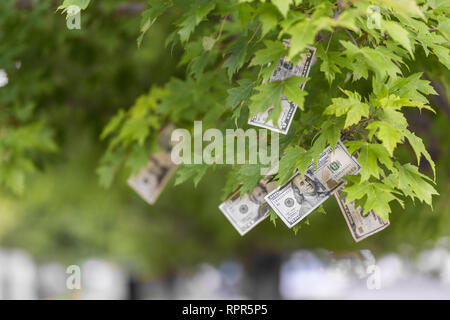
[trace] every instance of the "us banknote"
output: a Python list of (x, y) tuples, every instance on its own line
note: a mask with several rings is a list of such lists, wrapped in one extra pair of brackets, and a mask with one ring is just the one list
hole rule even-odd
[(344, 217), (351, 232), (352, 236), (356, 242), (358, 242), (386, 228), (390, 224), (389, 221), (384, 221), (379, 217), (376, 214), (372, 209), (367, 215), (363, 216), (361, 207), (355, 207), (355, 203), (351, 202), (347, 204), (345, 202), (345, 197), (342, 193), (343, 187), (335, 192), (335, 196)]
[(172, 162), (170, 153), (166, 151), (162, 151), (151, 156), (148, 165), (140, 170), (138, 174), (130, 176), (128, 180), (128, 185), (140, 195), (144, 200), (150, 204), (154, 204), (168, 181), (176, 169), (177, 166)]
[(234, 227), (241, 235), (245, 235), (249, 231), (266, 218), (269, 211), (269, 206), (265, 203), (264, 198), (267, 194), (275, 188), (275, 182), (268, 182), (265, 180), (261, 180), (250, 195), (248, 193), (241, 197), (239, 190), (219, 206), (219, 208)]
[[(273, 110), (273, 106), (268, 106), (268, 109), (264, 112), (258, 114), (249, 119), (248, 124), (249, 124), (265, 128), (279, 133), (286, 134), (288, 131), (298, 106), (291, 101), (287, 100), (283, 94), (281, 104), (281, 112), (277, 122), (275, 124), (272, 120), (268, 120), (269, 114)], [(285, 57), (280, 60), (276, 69), (269, 79), (269, 82), (274, 81), (278, 81), (286, 79), (292, 76), (298, 76), (307, 77), (311, 67), (314, 62), (316, 48), (311, 47), (307, 47), (307, 53), (301, 54), (301, 60), (295, 65)], [(304, 90), (305, 82), (298, 88)]]
[(171, 133), (175, 127), (172, 123), (162, 129), (158, 137), (158, 143), (161, 150), (157, 153), (151, 155), (147, 166), (141, 169), (137, 175), (130, 176), (127, 182), (129, 186), (139, 194), (144, 200), (150, 204), (154, 204), (168, 181), (175, 171), (177, 167), (172, 161), (170, 151), (172, 146), (170, 140)]
[(278, 188), (267, 195), (265, 199), (268, 204), (277, 214), (289, 228), (292, 228), (332, 195), (332, 194), (343, 182), (332, 189), (328, 190), (322, 190), (318, 184), (312, 179), (307, 176), (303, 178), (298, 172), (284, 185)]
[(337, 185), (341, 184), (343, 175), (354, 175), (360, 173), (361, 167), (355, 158), (351, 156), (341, 141), (338, 141), (334, 152), (331, 147), (328, 147), (321, 153), (317, 162), (317, 169), (314, 162), (308, 167), (306, 174), (309, 178), (313, 179), (319, 187), (321, 191), (329, 191), (336, 188)]

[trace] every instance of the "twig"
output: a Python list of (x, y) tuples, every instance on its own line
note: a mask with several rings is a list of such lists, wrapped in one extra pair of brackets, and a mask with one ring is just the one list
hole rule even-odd
[(249, 40), (248, 43), (250, 43), (253, 39), (257, 33), (262, 24), (263, 23), (259, 23), (259, 24), (255, 30), (252, 36)]
[(340, 0), (338, 2), (338, 9), (336, 13), (335, 14), (334, 19), (337, 20), (337, 17), (338, 19), (340, 12), (341, 14), (342, 2), (341, 0)]
[(326, 49), (325, 53), (326, 52), (327, 53), (331, 42), (332, 36), (333, 38), (334, 31), (333, 31), (330, 36), (328, 42)]
[(227, 60), (229, 59), (230, 55), (228, 56), (219, 63), (214, 69), (214, 73), (216, 73), (223, 65), (226, 61)]
[(351, 33), (347, 28), (344, 28), (344, 29), (350, 37), (357, 48), (359, 48), (359, 47), (355, 39)]
[(218, 36), (216, 37), (215, 42), (217, 42), (221, 37), (225, 22), (227, 20), (228, 16), (228, 15), (224, 17), (222, 21), (219, 29)]

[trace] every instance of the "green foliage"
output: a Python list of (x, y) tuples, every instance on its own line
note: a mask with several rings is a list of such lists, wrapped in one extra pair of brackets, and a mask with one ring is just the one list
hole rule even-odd
[(91, 0), (64, 0), (62, 4), (58, 7), (58, 10), (63, 10), (61, 11), (66, 12), (68, 7), (72, 6), (76, 6), (83, 10), (87, 8)]
[(369, 114), (369, 105), (365, 103), (361, 102), (361, 98), (359, 94), (344, 90), (343, 91), (348, 98), (336, 98), (332, 99), (332, 104), (325, 109), (324, 114), (327, 115), (334, 115), (338, 117), (346, 115), (345, 121), (344, 128), (348, 128), (352, 125), (359, 123), (362, 117), (368, 118)]
[(101, 133), (101, 139), (105, 139), (112, 136), (107, 151), (102, 158), (100, 167), (97, 170), (101, 183), (105, 187), (109, 187), (113, 180), (114, 175), (120, 167), (120, 163), (124, 162), (126, 166), (130, 168), (132, 173), (136, 173), (147, 164), (149, 155), (148, 151), (157, 151), (158, 147), (156, 143), (148, 143), (155, 140), (161, 124), (158, 116), (155, 111), (158, 101), (166, 95), (165, 91), (157, 87), (153, 87), (148, 94), (143, 95), (138, 98), (133, 106), (126, 112), (120, 110), (111, 120)]
[[(181, 124), (201, 118), (211, 120), (209, 125), (224, 128), (232, 124), (246, 128), (246, 115), (251, 117), (273, 106), (269, 119), (276, 120), (281, 112), (282, 95), (299, 106), (298, 117), (311, 120), (300, 124), (283, 147), (279, 173), (275, 176), (279, 184), (284, 184), (295, 171), (304, 172), (312, 160), (317, 161), (320, 153), (328, 145), (334, 147), (341, 138), (362, 165), (360, 176), (350, 179), (345, 189), (348, 199), (362, 201), (365, 213), (373, 208), (383, 219), (388, 219), (392, 200), (402, 201), (400, 195), (416, 198), (431, 205), (431, 196), (436, 193), (429, 180), (414, 164), (401, 165), (395, 151), (408, 142), (415, 152), (418, 166), (423, 155), (435, 173), (435, 165), (422, 140), (410, 130), (404, 112), (407, 107), (433, 111), (428, 103), (428, 96), (436, 93), (422, 74), (409, 72), (418, 51), (422, 50), (427, 57), (433, 55), (448, 69), (448, 18), (444, 13), (447, 5), (430, 0), (378, 1), (275, 1), (215, 1), (207, 2), (197, 1), (178, 2), (150, 1), (142, 19), (152, 22), (170, 6), (175, 10), (180, 9), (179, 19), (174, 22), (175, 30), (167, 44), (179, 45), (186, 49), (181, 64), (186, 65), (188, 75), (185, 80), (173, 79), (165, 87), (167, 95), (156, 108), (161, 116)], [(292, 77), (282, 81), (267, 82), (280, 58), (287, 57), (295, 63), (307, 46), (317, 47), (317, 60), (312, 84), (308, 83), (304, 91), (298, 88), (309, 79)], [(236, 166), (230, 174), (225, 190), (226, 195), (240, 186), (241, 193), (250, 192), (261, 177), (251, 166)], [(381, 24), (375, 29), (368, 25), (367, 7), (374, 3), (381, 8)], [(330, 89), (321, 101), (328, 104), (318, 106), (313, 102), (322, 93), (312, 87), (323, 79), (329, 83)], [(178, 183), (194, 177), (197, 185), (202, 175), (188, 169), (178, 176)], [(143, 145), (147, 135), (145, 131), (129, 138), (129, 144)], [(110, 132), (124, 114), (119, 113), (105, 130)], [(115, 146), (118, 140), (112, 139), (108, 150)], [(288, 47), (282, 42), (283, 38), (291, 40)], [(125, 135), (123, 126), (117, 136)], [(136, 132), (139, 126), (132, 126)], [(311, 89), (315, 95), (308, 94)], [(214, 94), (211, 89), (214, 82)]]
[[(449, 80), (442, 71), (450, 67), (448, 1), (424, 0), (331, 1), (323, 0), (286, 1), (190, 0), (149, 0), (140, 17), (140, 25), (130, 32), (125, 23), (110, 23), (133, 41), (137, 38), (136, 59), (151, 52), (155, 46), (150, 40), (151, 30), (167, 19), (172, 22), (172, 32), (165, 39), (167, 58), (172, 52), (182, 51), (183, 55), (173, 57), (178, 63), (178, 70), (171, 79), (158, 79), (159, 85), (139, 97), (131, 108), (126, 108), (128, 100), (119, 101), (111, 111), (116, 112), (99, 137), (108, 145), (97, 170), (102, 185), (109, 186), (122, 167), (127, 167), (127, 173), (135, 172), (147, 162), (149, 152), (156, 152), (158, 131), (168, 122), (190, 130), (194, 120), (203, 120), (204, 127), (247, 129), (247, 118), (274, 106), (269, 119), (276, 119), (281, 111), (281, 100), (284, 96), (299, 106), (290, 131), (283, 139), (280, 152), (280, 170), (274, 179), (282, 185), (296, 170), (303, 174), (312, 160), (317, 161), (320, 153), (328, 145), (334, 147), (340, 138), (362, 165), (361, 175), (349, 178), (345, 191), (348, 198), (362, 204), (365, 212), (372, 209), (387, 220), (395, 199), (403, 203), (403, 197), (416, 199), (430, 205), (436, 192), (426, 171), (428, 167), (436, 177), (436, 166), (420, 135), (406, 115), (416, 109), (429, 117), (433, 111), (428, 101), (437, 93), (428, 80), (431, 75)], [(94, 85), (112, 77), (119, 86), (104, 86), (94, 103), (99, 110), (109, 101), (105, 97), (127, 88), (127, 97), (135, 97), (144, 91), (142, 83), (153, 83), (155, 71), (133, 69), (141, 84), (134, 88), (126, 74), (132, 67), (124, 61), (123, 69), (115, 75), (106, 63), (91, 75), (88, 68), (62, 67), (78, 75), (70, 87), (63, 77), (47, 79), (47, 75), (61, 66), (62, 57), (56, 56), (53, 67), (50, 62), (33, 72), (17, 69), (16, 62), (39, 65), (44, 48), (28, 51), (23, 43), (38, 49), (38, 37), (31, 30), (50, 33), (54, 25), (41, 23), (39, 19), (26, 17), (14, 9), (15, 1), (7, 0), (0, 5), (4, 14), (0, 20), (1, 52), (9, 52), (0, 58), (1, 65), (14, 80), (2, 89), (0, 120), (0, 182), (17, 193), (24, 189), (27, 174), (36, 170), (48, 155), (57, 151), (57, 140), (41, 104), (42, 98), (51, 93), (50, 84), (58, 82), (73, 91), (73, 99), (99, 87)], [(57, 35), (49, 48), (67, 45), (67, 52), (90, 52), (99, 45), (112, 66), (122, 51), (132, 50), (129, 41), (121, 46), (115, 37), (99, 33), (83, 37), (65, 32)], [(308, 46), (315, 47), (317, 60), (308, 78), (292, 77), (282, 81), (267, 82), (282, 56), (296, 64)], [(228, 194), (240, 188), (241, 193), (249, 192), (261, 178), (257, 164), (232, 167), (223, 193)], [(64, 12), (71, 3), (80, 6), (86, 16), (83, 24), (89, 27), (97, 17), (89, 11), (102, 12), (97, 2), (86, 0), (64, 0), (58, 9)], [(196, 186), (205, 175), (209, 166), (181, 166), (177, 174), (177, 184), (193, 179)], [(374, 4), (380, 7), (381, 23), (378, 28), (369, 27), (367, 7)], [(32, 12), (36, 15), (50, 8), (50, 4), (40, 3)], [(111, 4), (104, 4), (107, 15), (114, 11)], [(159, 50), (164, 50), (161, 41), (157, 42)], [(93, 58), (87, 54), (79, 60)], [(162, 63), (159, 70), (170, 67)], [(298, 88), (307, 81), (305, 90)], [(291, 40), (287, 48), (284, 40)]]
[[(214, 1), (215, 7), (197, 23), (185, 43), (180, 41), (180, 24), (193, 12), (191, 0), (161, 1), (91, 1), (82, 12), (82, 30), (67, 30), (65, 13), (56, 9), (64, 1), (31, 1), (1, 0), (0, 5), (0, 66), (8, 75), (9, 83), (0, 89), (0, 241), (4, 247), (25, 249), (41, 261), (61, 261), (69, 265), (93, 256), (105, 257), (139, 269), (147, 275), (157, 276), (206, 261), (213, 263), (230, 259), (244, 261), (258, 249), (285, 252), (303, 247), (323, 247), (343, 254), (356, 249), (371, 247), (375, 253), (403, 248), (405, 243), (416, 249), (433, 240), (450, 234), (450, 209), (445, 195), (449, 193), (450, 147), (448, 101), (450, 94), (448, 1), (340, 1), (292, 1), (286, 14), (272, 1)], [(203, 120), (204, 128), (248, 128), (249, 105), (273, 72), (284, 41), (293, 37), (295, 48), (283, 48), (294, 63), (304, 43), (317, 47), (317, 61), (312, 67), (304, 92), (303, 110), (298, 110), (287, 135), (280, 135), (280, 172), (272, 179), (281, 185), (297, 170), (302, 172), (323, 149), (341, 139), (359, 160), (367, 150), (362, 174), (348, 179), (347, 195), (367, 210), (374, 209), (385, 218), (388, 213), (391, 225), (384, 231), (355, 245), (334, 200), (324, 202), (325, 215), (314, 212), (298, 229), (298, 238), (282, 224), (274, 213), (244, 238), (240, 237), (216, 208), (221, 200), (233, 192), (251, 190), (261, 176), (257, 165), (220, 166), (215, 165), (180, 166), (155, 205), (149, 206), (125, 184), (128, 175), (147, 163), (149, 152), (157, 152), (157, 135), (167, 122), (190, 130), (194, 120)], [(336, 99), (351, 100), (344, 90), (369, 107), (369, 114), (346, 128), (347, 112), (340, 115), (323, 113)], [(368, 29), (366, 8), (370, 3), (380, 6), (383, 20), (380, 29)], [(394, 36), (383, 21), (393, 22), (406, 31), (414, 59), (408, 51), (403, 30)], [(267, 63), (254, 64), (255, 54), (273, 45), (279, 52), (264, 52)], [(96, 166), (102, 185), (112, 185), (106, 190), (99, 187)], [(136, 49), (136, 38), (143, 39), (140, 49)], [(372, 170), (375, 156), (378, 169)]]

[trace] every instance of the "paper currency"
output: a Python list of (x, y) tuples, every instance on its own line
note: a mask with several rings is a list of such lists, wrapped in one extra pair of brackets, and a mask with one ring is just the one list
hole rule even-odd
[[(249, 124), (265, 128), (283, 134), (287, 134), (296, 110), (298, 106), (294, 102), (288, 101), (284, 95), (282, 96), (281, 107), (282, 109), (279, 117), (277, 123), (274, 124), (272, 120), (267, 121), (270, 113), (273, 109), (273, 106), (268, 106), (268, 108), (265, 112), (257, 114), (257, 115), (249, 119), (248, 124)], [(309, 73), (312, 63), (313, 65), (316, 48), (311, 47), (307, 47), (307, 52), (301, 55), (302, 59), (295, 65), (285, 57), (280, 60), (276, 69), (269, 79), (269, 82), (283, 80), (292, 76), (298, 76), (307, 77)], [(304, 89), (305, 83), (303, 83), (299, 89)]]
[(372, 210), (365, 216), (362, 215), (362, 208), (360, 207), (355, 208), (355, 203), (351, 202), (345, 205), (345, 196), (342, 195), (342, 188), (340, 188), (335, 194), (336, 199), (342, 212), (353, 237), (356, 242), (358, 242), (386, 228), (390, 224), (389, 221), (384, 221)]
[(219, 208), (235, 228), (242, 236), (249, 231), (259, 223), (266, 218), (270, 207), (265, 203), (264, 198), (267, 194), (275, 188), (275, 182), (266, 183), (265, 181), (261, 181), (254, 189), (251, 195), (247, 194), (241, 197), (239, 190), (219, 206)]
[(158, 143), (161, 150), (157, 153), (150, 156), (150, 159), (146, 167), (142, 168), (137, 175), (130, 176), (127, 182), (129, 186), (139, 194), (144, 200), (150, 204), (154, 204), (156, 201), (159, 195), (170, 178), (175, 171), (177, 167), (172, 161), (170, 151), (172, 146), (170, 140), (171, 133), (175, 127), (172, 123), (162, 129), (158, 137)]
[(360, 173), (361, 167), (354, 157), (349, 154), (346, 148), (339, 140), (333, 153), (332, 147), (327, 147), (320, 155), (317, 164), (317, 170), (314, 162), (309, 166), (306, 175), (310, 178), (314, 180), (319, 187), (321, 191), (329, 191), (336, 188), (342, 181), (342, 177), (349, 174), (353, 175)]
[(316, 208), (331, 196), (331, 195), (343, 182), (332, 189), (323, 191), (315, 181), (307, 176), (303, 179), (300, 174), (296, 173), (284, 186), (278, 188), (270, 193), (264, 198), (277, 214), (289, 228), (291, 228), (303, 219)]
[(130, 177), (127, 182), (129, 186), (133, 189), (146, 201), (150, 204), (154, 204), (166, 184), (174, 172), (177, 166), (171, 161), (170, 153), (166, 151), (163, 151), (157, 154), (152, 155), (148, 164), (145, 168), (142, 168), (138, 174)]

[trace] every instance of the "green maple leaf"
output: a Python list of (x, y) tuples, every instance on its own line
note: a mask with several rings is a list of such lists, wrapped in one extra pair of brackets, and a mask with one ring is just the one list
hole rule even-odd
[(122, 108), (108, 123), (104, 128), (100, 136), (100, 139), (103, 140), (108, 136), (114, 132), (119, 129), (120, 125), (122, 124), (126, 117), (126, 113)]
[(272, 0), (272, 2), (278, 9), (282, 14), (285, 18), (286, 17), (289, 10), (290, 4), (294, 1), (290, 0)]
[(282, 81), (275, 81), (258, 86), (254, 89), (258, 92), (250, 98), (251, 102), (249, 106), (250, 113), (250, 117), (257, 115), (259, 113), (266, 111), (269, 107), (273, 105), (273, 110), (271, 114), (275, 112), (279, 114), (281, 111), (281, 98), (283, 90), (284, 84)]
[(242, 185), (240, 189), (240, 193), (242, 197), (245, 193), (252, 194), (254, 189), (261, 179), (262, 177), (260, 171), (261, 173), (261, 166), (259, 165), (246, 164), (241, 166), (238, 172), (239, 177), (240, 176)]
[(379, 0), (377, 1), (387, 6), (392, 9), (393, 9), (393, 11), (403, 15), (411, 15), (417, 17), (424, 18), (424, 14), (423, 13), (417, 4), (415, 0)]
[(276, 7), (275, 8), (272, 4), (266, 3), (265, 3), (261, 5), (259, 19), (262, 25), (261, 30), (262, 28), (262, 36), (264, 37), (268, 32), (272, 30), (277, 26), (278, 22), (279, 14)]
[(345, 121), (344, 128), (348, 127), (359, 122), (362, 117), (368, 117), (369, 113), (369, 105), (365, 103), (361, 102), (361, 98), (358, 93), (345, 90), (341, 90), (347, 95), (347, 98), (332, 98), (332, 104), (325, 109), (324, 114), (327, 115), (334, 115), (338, 117), (346, 115), (346, 119)]
[(254, 82), (248, 79), (241, 79), (237, 81), (239, 86), (227, 90), (228, 94), (228, 96), (226, 102), (226, 106), (230, 106), (230, 107), (234, 108), (244, 100), (248, 98), (250, 95), (252, 91), (254, 86)]
[(186, 15), (185, 15), (183, 19), (179, 24), (180, 30), (179, 28), (178, 33), (180, 37), (181, 42), (186, 42), (189, 38), (191, 33), (195, 30), (196, 24), (196, 17), (195, 12), (191, 12)]
[(428, 103), (428, 98), (427, 100), (426, 95), (438, 95), (434, 89), (430, 84), (430, 81), (421, 79), (423, 73), (415, 73), (406, 78), (400, 78), (392, 79), (388, 84), (389, 88), (392, 93), (396, 93), (398, 96), (408, 98), (414, 101), (418, 101)]
[(324, 73), (327, 80), (330, 84), (334, 81), (336, 74), (341, 73), (341, 70), (339, 66), (345, 64), (345, 59), (342, 58), (342, 52), (332, 51), (325, 52), (321, 44), (317, 49), (316, 54), (318, 58), (322, 60), (320, 67), (320, 71)]
[(310, 19), (306, 19), (290, 28), (288, 32), (292, 37), (290, 44), (289, 53), (289, 58), (291, 59), (298, 55), (298, 54), (304, 50), (307, 45), (312, 45), (315, 40), (315, 36), (317, 32), (317, 28), (315, 24)]
[(399, 143), (403, 142), (404, 135), (402, 130), (393, 126), (386, 122), (380, 121), (375, 121), (370, 124), (366, 127), (369, 129), (369, 139), (371, 139), (374, 134), (380, 139), (388, 152), (390, 156), (393, 156), (393, 152), (397, 145)]
[[(307, 152), (299, 146), (295, 145), (289, 147), (285, 149), (284, 155), (280, 158), (279, 167), (279, 171), (276, 178), (278, 179), (278, 184), (281, 185), (285, 184), (292, 176), (294, 173), (294, 171), (297, 167), (297, 161)], [(309, 165), (311, 162), (309, 159)]]
[(216, 4), (216, 0), (197, 0), (195, 4), (193, 5), (195, 6), (196, 24), (198, 24), (215, 8)]
[(125, 166), (129, 168), (130, 168), (132, 174), (135, 174), (139, 172), (142, 168), (146, 166), (149, 160), (149, 156), (147, 150), (138, 145), (135, 145), (132, 149), (127, 158), (125, 162)]
[(56, 9), (59, 10), (63, 10), (63, 12), (66, 12), (68, 7), (72, 6), (76, 6), (80, 8), (81, 10), (85, 10), (88, 6), (91, 0), (64, 0), (64, 2)]
[(404, 130), (404, 134), (407, 138), (416, 155), (418, 165), (420, 165), (420, 160), (422, 155), (424, 156), (427, 161), (428, 161), (433, 171), (434, 178), (436, 176), (435, 169), (435, 164), (430, 155), (426, 149), (424, 144), (421, 138), (418, 137), (413, 133), (408, 130)]
[(396, 200), (400, 203), (403, 204), (400, 199), (393, 194), (393, 189), (381, 183), (367, 183), (367, 199), (363, 206), (363, 214), (366, 214), (372, 210), (383, 220), (386, 221), (389, 219), (389, 214), (391, 211), (389, 203), (394, 200)]
[(183, 165), (179, 168), (178, 168), (176, 172), (176, 176), (175, 185), (178, 185), (182, 183), (191, 179), (193, 180), (195, 188), (201, 180), (205, 174), (209, 166), (204, 164), (199, 165), (197, 164), (192, 164), (190, 165)]
[(301, 89), (301, 85), (305, 83), (308, 79), (303, 77), (292, 76), (283, 81), (284, 83), (284, 87), (283, 92), (287, 99), (293, 102), (302, 110), (304, 110), (304, 105), (305, 97), (307, 94), (307, 92)]
[(438, 58), (441, 63), (446, 66), (446, 68), (450, 70), (450, 49), (446, 47), (437, 45), (434, 45), (432, 49), (434, 53)]
[(366, 198), (362, 205), (363, 211), (363, 215), (365, 215), (372, 210), (384, 221), (388, 221), (391, 210), (389, 203), (394, 200), (397, 200), (403, 206), (403, 202), (398, 197), (393, 194), (398, 193), (391, 187), (383, 183), (363, 181), (362, 178), (359, 182), (357, 177), (349, 177), (346, 179), (357, 183), (350, 186), (346, 186), (343, 191), (346, 195), (346, 203)]
[(413, 54), (411, 43), (411, 41), (409, 38), (409, 32), (400, 25), (399, 23), (391, 21), (385, 21), (387, 20), (383, 21), (382, 26), (396, 42), (400, 43), (405, 49), (407, 49), (411, 56), (412, 58)]
[(265, 43), (266, 48), (257, 51), (250, 64), (250, 66), (259, 65), (267, 65), (265, 64), (276, 62), (287, 54), (287, 49), (285, 45), (279, 41), (275, 41), (267, 40), (263, 42)]
[(339, 42), (345, 47), (344, 53), (349, 61), (347, 65), (352, 69), (354, 73), (361, 77), (366, 74), (365, 70), (369, 68), (376, 74), (378, 78), (383, 79), (387, 76), (394, 78), (397, 78), (397, 74), (401, 74), (401, 70), (399, 68), (392, 60), (402, 61), (402, 58), (386, 50), (382, 47), (378, 47), (374, 49), (367, 47), (359, 48), (349, 41), (341, 41)]
[(140, 29), (141, 33), (137, 40), (138, 47), (141, 46), (144, 35), (150, 28), (159, 16), (160, 16), (164, 13), (166, 9), (173, 5), (172, 1), (164, 0), (149, 0), (148, 2), (149, 8), (143, 11), (141, 15)]
[(397, 185), (398, 189), (403, 191), (406, 195), (412, 198), (412, 194), (421, 201), (427, 204), (432, 208), (432, 195), (438, 195), (438, 193), (430, 183), (426, 182), (432, 180), (425, 175), (419, 172), (417, 167), (412, 165), (408, 163), (403, 165), (396, 163), (397, 175), (398, 180)]
[(387, 150), (383, 145), (377, 144), (372, 144), (367, 142), (359, 141), (351, 141), (347, 143), (349, 152), (353, 154), (355, 151), (360, 150), (358, 161), (361, 166), (361, 182), (366, 181), (372, 176), (378, 179), (380, 176), (384, 175), (383, 169), (379, 166), (378, 162), (384, 165), (389, 169), (392, 169), (393, 166), (392, 161), (389, 156), (389, 152)]
[(388, 123), (397, 128), (402, 129), (406, 128), (408, 124), (407, 121), (402, 112), (399, 111), (394, 108), (384, 108), (378, 112), (378, 118)]
[(248, 45), (248, 39), (246, 35), (241, 36), (230, 45), (226, 52), (226, 53), (230, 55), (225, 62), (223, 67), (226, 68), (230, 79), (244, 64), (246, 60), (247, 51)]
[(272, 208), (270, 208), (269, 213), (268, 213), (270, 221), (274, 224), (275, 228), (276, 226), (276, 222), (278, 218), (278, 216)]
[(328, 145), (332, 146), (333, 151), (337, 143), (341, 136), (341, 130), (343, 129), (344, 123), (343, 119), (338, 119), (336, 120), (328, 120), (323, 123), (321, 127), (320, 136), (318, 139), (323, 139), (323, 141), (320, 145)]
[(215, 1), (207, 0), (198, 0), (191, 4), (191, 8), (184, 15), (181, 21), (178, 25), (180, 28), (178, 31), (179, 36), (182, 43), (187, 41), (197, 25), (208, 15), (208, 13), (214, 9), (216, 4)]

